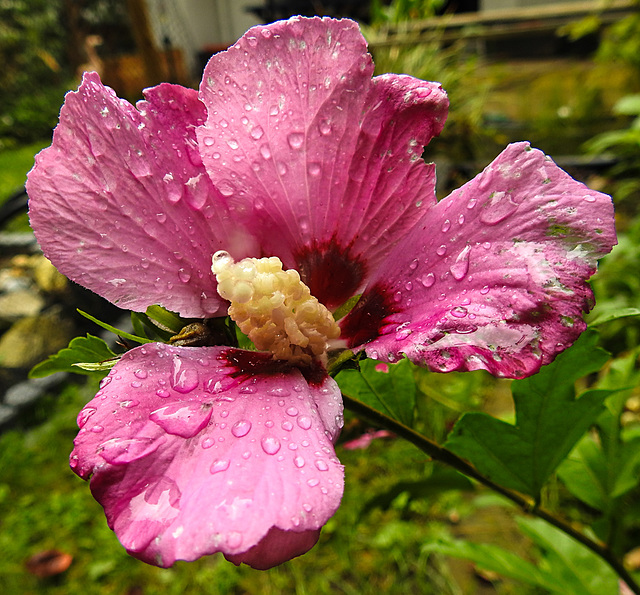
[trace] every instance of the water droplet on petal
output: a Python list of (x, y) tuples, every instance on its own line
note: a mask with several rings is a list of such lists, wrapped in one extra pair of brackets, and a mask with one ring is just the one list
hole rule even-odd
[(157, 390), (156, 391), (156, 395), (161, 398), (168, 398), (170, 395), (169, 391), (168, 391), (165, 389), (159, 389)]
[(428, 273), (422, 277), (421, 282), (423, 286), (428, 288), (434, 285), (435, 281), (435, 275), (432, 273)]
[(202, 441), (201, 446), (204, 450), (205, 449), (211, 448), (214, 444), (215, 442), (211, 437), (207, 437)]
[(459, 306), (454, 308), (450, 311), (453, 316), (457, 318), (464, 318), (467, 314), (467, 310), (464, 306)]
[(449, 219), (448, 219), (444, 221), (441, 227), (441, 231), (444, 233), (448, 232), (449, 231), (451, 227), (451, 223)]
[(154, 411), (149, 415), (149, 419), (158, 425), (168, 433), (186, 438), (190, 438), (194, 436), (204, 428), (209, 422), (211, 418), (212, 412), (211, 407), (204, 407), (199, 403), (194, 403), (188, 404), (177, 402), (158, 409)]
[(231, 433), (238, 438), (245, 436), (250, 432), (252, 425), (250, 421), (244, 420), (240, 420), (234, 424), (231, 429)]
[(178, 274), (180, 281), (184, 283), (188, 283), (190, 281), (191, 277), (191, 273), (185, 269), (184, 268), (180, 268), (178, 272)]
[(320, 132), (323, 136), (326, 136), (330, 134), (332, 129), (330, 121), (327, 119), (321, 119), (318, 124), (318, 128)]
[(311, 428), (312, 424), (312, 419), (307, 416), (301, 416), (297, 418), (297, 423), (299, 427), (305, 430), (307, 430)]
[(145, 437), (126, 439), (114, 438), (100, 445), (99, 455), (108, 463), (113, 464), (122, 464), (129, 463), (144, 457), (154, 452), (163, 441)]
[(299, 132), (293, 132), (288, 135), (287, 139), (289, 144), (291, 148), (296, 149), (300, 149), (304, 142), (305, 138), (303, 133)]
[(309, 174), (313, 176), (317, 176), (321, 173), (322, 169), (320, 164), (316, 162), (312, 162), (308, 164), (308, 170)]
[(94, 425), (91, 429), (90, 431), (94, 433), (100, 433), (104, 431), (104, 427), (100, 425)]
[(226, 459), (216, 459), (212, 464), (210, 468), (210, 473), (215, 474), (227, 470), (230, 464), (230, 461)]
[(281, 424), (282, 429), (286, 430), (287, 431), (292, 431), (293, 427), (293, 423), (287, 420), (284, 420)]
[(486, 295), (489, 291), (490, 289), (488, 285), (484, 285), (480, 290), (480, 293), (484, 295)]
[(289, 407), (288, 409), (287, 407), (286, 413), (290, 416), (294, 417), (298, 415), (299, 412), (298, 411), (295, 407)]
[(453, 277), (458, 281), (463, 279), (467, 274), (469, 267), (469, 258), (471, 247), (467, 245), (460, 253), (457, 257), (454, 263), (450, 266), (450, 271)]
[(97, 410), (96, 408), (87, 407), (82, 410), (79, 414), (77, 420), (78, 428), (82, 429), (89, 419)]
[(301, 468), (305, 465), (305, 461), (303, 457), (299, 456), (296, 456), (294, 459), (294, 464), (297, 468)]
[(515, 212), (518, 206), (512, 199), (510, 194), (503, 192), (494, 192), (483, 206), (482, 212), (480, 216), (480, 221), (488, 225), (494, 225), (502, 221)]
[(264, 135), (264, 131), (262, 127), (258, 125), (252, 129), (250, 134), (253, 139), (258, 140)]
[(272, 436), (266, 436), (261, 439), (261, 445), (263, 450), (266, 454), (273, 455), (277, 453), (280, 449), (281, 445), (280, 441), (276, 438)]
[(194, 368), (186, 368), (179, 356), (174, 356), (173, 361), (173, 371), (171, 379), (171, 386), (179, 393), (186, 394), (194, 390), (198, 386), (199, 382), (198, 371)]
[(316, 487), (320, 482), (317, 478), (313, 478), (308, 480), (307, 479), (307, 484), (311, 487)]

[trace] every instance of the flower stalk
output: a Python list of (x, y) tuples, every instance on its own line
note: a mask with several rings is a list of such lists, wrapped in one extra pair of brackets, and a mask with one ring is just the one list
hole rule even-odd
[(470, 463), (439, 444), (400, 422), (370, 407), (361, 401), (342, 393), (345, 408), (392, 432), (408, 441), (425, 453), (432, 459), (447, 465), (513, 502), (525, 513), (542, 519), (582, 544), (607, 563), (627, 585), (634, 594), (640, 595), (640, 586), (626, 569), (623, 564), (603, 542), (589, 537), (550, 511), (536, 504), (532, 498), (500, 485), (481, 473)]

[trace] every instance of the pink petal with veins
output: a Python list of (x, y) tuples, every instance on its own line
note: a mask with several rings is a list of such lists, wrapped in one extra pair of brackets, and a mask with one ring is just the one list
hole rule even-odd
[(225, 313), (210, 268), (211, 255), (220, 248), (243, 244), (242, 237), (233, 237), (224, 201), (211, 184), (202, 164), (195, 137), (195, 127), (204, 121), (206, 113), (194, 90), (166, 84), (145, 91), (147, 100), (138, 104), (138, 110), (102, 85), (97, 74), (87, 73), (78, 91), (67, 94), (52, 145), (37, 156), (35, 166), (28, 176), (31, 224), (46, 255), (62, 273), (121, 307), (141, 311), (151, 304), (160, 304), (185, 316), (208, 316)]
[(78, 415), (80, 429), (70, 461), (77, 475), (90, 480), (93, 495), (103, 506), (110, 526), (131, 555), (165, 568), (178, 560), (191, 560), (221, 551), (235, 563), (245, 562), (256, 568), (268, 568), (308, 551), (316, 542), (320, 529), (339, 506), (343, 488), (343, 471), (332, 446), (342, 427), (342, 400), (337, 384), (319, 369), (307, 380), (299, 370), (272, 360), (270, 354), (216, 347), (182, 348), (151, 344), (129, 351), (113, 369), (94, 398)]
[[(296, 268), (318, 299), (331, 308), (340, 304), (363, 287), (369, 274), (393, 246), (434, 202), (435, 175), (432, 167), (420, 159), (424, 145), (442, 130), (449, 101), (439, 85), (404, 76), (388, 75), (371, 79), (374, 66), (356, 22), (345, 20), (295, 18), (250, 30), (229, 50), (213, 56), (206, 68), (199, 93), (208, 111), (208, 119), (197, 131), (203, 160), (214, 183), (227, 198), (235, 217), (246, 224), (258, 240), (263, 255), (278, 255), (288, 267)], [(327, 270), (332, 269), (332, 283), (327, 283)]]
[(498, 376), (519, 377), (531, 375), (572, 343), (586, 326), (581, 316), (592, 307), (592, 293), (586, 281), (595, 272), (597, 259), (608, 253), (616, 242), (611, 197), (591, 190), (570, 177), (539, 151), (530, 149), (526, 142), (510, 145), (483, 173), (439, 203), (392, 253), (356, 307), (342, 322), (343, 334), (353, 348), (365, 348), (369, 357), (394, 362), (404, 354), (413, 361), (437, 371), (485, 369)]

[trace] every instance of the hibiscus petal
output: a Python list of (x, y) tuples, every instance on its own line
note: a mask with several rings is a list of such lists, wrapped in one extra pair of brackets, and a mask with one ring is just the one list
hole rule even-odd
[(409, 359), (437, 371), (485, 369), (498, 376), (521, 377), (535, 372), (573, 342), (586, 326), (581, 315), (592, 307), (592, 293), (586, 281), (595, 271), (597, 259), (609, 252), (616, 242), (611, 198), (572, 179), (540, 151), (530, 149), (528, 142), (509, 145), (480, 175), (439, 203), (392, 254), (356, 307), (342, 322), (343, 335), (354, 349), (365, 348), (368, 356), (393, 362), (405, 354)]
[[(257, 237), (263, 254), (279, 256), (287, 266), (296, 268), (315, 296), (330, 308), (338, 305), (364, 286), (367, 275), (421, 214), (434, 200), (434, 171), (420, 160), (423, 146), (443, 128), (448, 102), (440, 86), (406, 76), (388, 75), (371, 79), (373, 64), (356, 23), (346, 20), (296, 18), (249, 30), (232, 48), (213, 57), (206, 67), (200, 93), (208, 111), (207, 123), (197, 131), (203, 160), (212, 180), (229, 201), (230, 207)], [(329, 268), (333, 282), (327, 283)]]
[(146, 91), (147, 101), (139, 103), (140, 112), (102, 85), (97, 73), (87, 73), (77, 92), (67, 94), (52, 145), (37, 156), (35, 166), (28, 177), (31, 222), (44, 252), (61, 272), (121, 307), (142, 311), (150, 304), (159, 303), (186, 316), (204, 316), (216, 313), (225, 304), (217, 294), (215, 279), (210, 270), (211, 254), (236, 242), (225, 230), (226, 207), (208, 179), (197, 149), (195, 127), (205, 119), (205, 110), (195, 91), (177, 86), (164, 84)]
[(306, 552), (316, 542), (320, 529), (338, 507), (343, 489), (343, 470), (332, 447), (342, 425), (342, 402), (338, 386), (323, 371), (306, 380), (299, 370), (274, 361), (269, 354), (217, 347), (183, 348), (151, 344), (127, 352), (105, 380), (98, 394), (78, 415), (80, 429), (71, 458), (72, 469), (85, 480), (91, 477), (91, 491), (105, 509), (108, 522), (129, 553), (147, 562), (165, 567), (179, 559), (188, 560), (221, 551), (235, 563), (244, 562), (256, 568), (267, 568)]

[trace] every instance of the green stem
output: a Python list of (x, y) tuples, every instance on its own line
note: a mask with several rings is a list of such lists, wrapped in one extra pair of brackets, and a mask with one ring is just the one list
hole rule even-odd
[(358, 400), (343, 394), (345, 407), (360, 416), (367, 418), (372, 422), (393, 432), (411, 443), (435, 460), (447, 465), (509, 499), (520, 507), (524, 512), (542, 519), (559, 529), (585, 546), (609, 564), (609, 565), (636, 595), (640, 595), (640, 586), (606, 545), (585, 535), (573, 527), (566, 521), (556, 516), (551, 512), (536, 505), (533, 499), (518, 492), (501, 486), (482, 474), (471, 464), (440, 445), (401, 423), (372, 408)]

